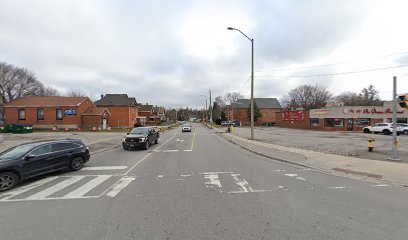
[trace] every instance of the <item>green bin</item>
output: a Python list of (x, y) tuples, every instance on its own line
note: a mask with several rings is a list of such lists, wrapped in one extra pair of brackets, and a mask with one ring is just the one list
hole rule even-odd
[(33, 132), (33, 128), (32, 125), (28, 124), (14, 124), (12, 128), (12, 133), (17, 134), (31, 133)]

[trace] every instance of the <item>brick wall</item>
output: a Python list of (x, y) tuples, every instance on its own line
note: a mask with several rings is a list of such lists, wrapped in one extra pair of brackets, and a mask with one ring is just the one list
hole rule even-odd
[[(108, 125), (112, 127), (133, 127), (136, 122), (136, 119), (138, 115), (138, 109), (134, 107), (124, 106), (100, 106), (102, 107), (106, 107), (109, 111), (111, 115), (110, 114)], [(132, 122), (133, 119), (133, 124)]]
[(102, 126), (102, 116), (90, 115), (84, 115), (86, 116), (82, 116), (82, 128), (86, 129), (94, 127), (98, 128)]
[(295, 121), (287, 121), (282, 120), (282, 112), (275, 112), (276, 121), (276, 125), (280, 127), (292, 128), (303, 129), (311, 129), (310, 122), (310, 116), (309, 111), (305, 111), (305, 116), (303, 120)]

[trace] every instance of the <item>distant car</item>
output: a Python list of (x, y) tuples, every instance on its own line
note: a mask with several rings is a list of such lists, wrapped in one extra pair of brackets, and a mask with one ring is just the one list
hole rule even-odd
[(227, 126), (231, 125), (231, 121), (222, 121), (221, 124), (221, 126)]
[(75, 171), (80, 170), (83, 166), (90, 158), (89, 148), (79, 140), (67, 139), (68, 140), (48, 141), (44, 141), (24, 144), (13, 147), (1, 153), (0, 154), (0, 192), (8, 190), (14, 187), (20, 182), (30, 178), (57, 171), (64, 170), (70, 170)]
[(159, 132), (154, 130), (154, 128), (150, 127), (139, 127), (132, 129), (122, 141), (122, 145), (124, 150), (142, 148), (146, 150), (149, 148), (152, 143), (153, 143), (157, 144), (159, 139)]
[[(393, 133), (393, 124), (391, 123), (378, 123), (371, 126), (364, 127), (362, 130), (364, 133), (382, 133), (386, 135), (389, 135)], [(400, 134), (402, 131), (401, 127), (397, 126), (397, 134)]]
[(189, 123), (184, 123), (182, 126), (182, 132), (191, 132), (192, 130), (192, 125)]
[(408, 124), (404, 123), (398, 123), (397, 125), (401, 128), (401, 132), (405, 135), (408, 135)]

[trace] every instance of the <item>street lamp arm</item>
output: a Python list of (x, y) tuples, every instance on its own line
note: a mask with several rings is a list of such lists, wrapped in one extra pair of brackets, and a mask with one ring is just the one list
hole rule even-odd
[(236, 28), (230, 27), (226, 28), (229, 30), (235, 30), (239, 32), (243, 35), (249, 40), (252, 42), (253, 42), (253, 39), (250, 38), (244, 33), (240, 30)]

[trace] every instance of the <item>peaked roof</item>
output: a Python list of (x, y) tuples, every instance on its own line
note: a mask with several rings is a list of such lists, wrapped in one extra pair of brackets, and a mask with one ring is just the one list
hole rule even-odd
[(145, 105), (141, 104), (139, 105), (140, 109), (139, 111), (145, 112), (149, 112), (152, 111), (153, 107), (153, 105), (147, 105), (147, 104)]
[[(280, 109), (282, 108), (279, 102), (276, 98), (254, 98), (255, 102), (258, 107), (258, 108), (269, 109)], [(230, 105), (234, 108), (249, 108), (250, 106), (250, 99), (238, 99), (238, 100)]]
[(98, 115), (98, 116), (102, 115), (105, 111), (109, 114), (107, 115), (111, 115), (108, 109), (107, 108), (99, 107), (93, 107), (95, 108), (91, 108), (85, 111), (82, 115), (87, 115), (89, 116), (94, 115)]
[(101, 98), (101, 99), (94, 102), (96, 106), (132, 106), (136, 105), (136, 101), (134, 97), (128, 97), (128, 95), (126, 94), (106, 94), (106, 95)]
[(3, 107), (71, 107), (78, 106), (84, 101), (89, 98), (85, 97), (23, 97), (12, 100)]

